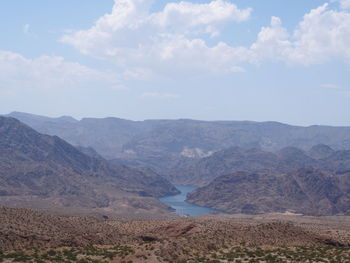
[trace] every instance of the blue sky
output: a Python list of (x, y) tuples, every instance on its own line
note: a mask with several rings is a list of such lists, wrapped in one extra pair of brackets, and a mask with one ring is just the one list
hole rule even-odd
[(0, 44), (0, 113), (20, 111), (51, 116), (71, 115), (77, 118), (113, 116), (136, 120), (163, 118), (187, 118), (207, 120), (235, 120), (276, 121), (301, 125), (323, 124), (328, 125), (350, 125), (350, 73), (350, 0), (329, 1), (309, 0), (204, 0), (196, 1), (136, 0), (34, 1), (6, 0), (0, 2), (0, 30), (2, 34)]

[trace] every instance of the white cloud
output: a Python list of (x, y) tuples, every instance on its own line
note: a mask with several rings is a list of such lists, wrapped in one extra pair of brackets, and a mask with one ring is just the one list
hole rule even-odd
[(258, 60), (261, 61), (268, 59), (283, 61), (288, 64), (309, 65), (324, 63), (332, 59), (340, 59), (350, 62), (350, 13), (343, 11), (330, 10), (327, 3), (317, 8), (312, 10), (302, 18), (303, 19), (291, 34), (282, 26), (281, 18), (273, 17), (271, 20), (271, 26), (262, 29), (258, 36), (256, 43), (251, 46), (251, 50), (256, 54)]
[(350, 7), (350, 0), (334, 0), (340, 3), (341, 7), (341, 8), (345, 9), (349, 9)]
[(319, 85), (323, 88), (335, 89), (339, 89), (340, 88), (337, 84), (329, 83), (326, 83)]
[(222, 27), (231, 21), (240, 22), (249, 19), (251, 12), (251, 8), (241, 9), (230, 2), (222, 0), (214, 0), (207, 4), (195, 4), (190, 2), (168, 3), (162, 11), (153, 13), (149, 11), (153, 1), (149, 0), (116, 0), (115, 4), (111, 13), (105, 15), (96, 22), (94, 26), (87, 30), (81, 30), (63, 36), (62, 41), (73, 46), (83, 53), (96, 57), (111, 60), (121, 67), (131, 72), (150, 70), (163, 73), (170, 72), (209, 71), (228, 72), (236, 66), (236, 62), (247, 60), (248, 52), (241, 48), (233, 48), (224, 43), (220, 42), (212, 47), (207, 45), (205, 38), (218, 36)]
[(131, 69), (126, 69), (122, 75), (125, 80), (135, 79), (142, 80), (151, 80), (156, 78), (156, 77), (155, 73), (151, 70), (147, 68), (135, 68)]
[(177, 94), (168, 93), (150, 92), (146, 92), (141, 95), (141, 98), (146, 99), (178, 99), (180, 96)]
[(242, 67), (238, 66), (234, 66), (229, 69), (230, 72), (239, 73), (246, 72), (246, 70)]
[(256, 43), (253, 44), (250, 49), (253, 51), (256, 56), (256, 59), (259, 61), (266, 59), (284, 59), (292, 44), (290, 41), (290, 36), (288, 32), (282, 25), (281, 19), (277, 17), (271, 17), (271, 27), (263, 27), (259, 33), (257, 39)]
[(118, 80), (113, 74), (97, 71), (81, 65), (77, 63), (67, 62), (61, 57), (43, 56), (33, 59), (29, 59), (15, 53), (0, 50), (0, 89), (14, 90), (37, 89), (71, 89), (93, 85), (118, 86)]
[(125, 91), (131, 89), (127, 86), (122, 84), (117, 85), (111, 86), (112, 91), (113, 90), (120, 91)]
[[(340, 59), (350, 62), (350, 13), (345, 10), (332, 10), (327, 3), (312, 10), (303, 17), (297, 27), (290, 32), (284, 27), (280, 18), (272, 16), (270, 25), (261, 29), (255, 42), (248, 46), (234, 46), (219, 39), (222, 27), (232, 22), (241, 22), (249, 19), (252, 9), (240, 9), (231, 2), (223, 0), (214, 0), (206, 4), (198, 4), (189, 2), (169, 3), (159, 12), (150, 13), (153, 0), (116, 0), (112, 12), (102, 17), (89, 29), (68, 33), (62, 37), (62, 41), (75, 47), (81, 52), (98, 58), (110, 60), (117, 64), (120, 68), (125, 70), (124, 76), (128, 78), (151, 79), (158, 75), (188, 74), (205, 73), (243, 72), (242, 63), (258, 64), (267, 61), (280, 61), (287, 64), (302, 65), (306, 66), (328, 62), (333, 59)], [(217, 38), (216, 44), (208, 44), (209, 38)], [(339, 0), (345, 9), (348, 0)]]
[(23, 27), (23, 32), (26, 34), (28, 34), (30, 30), (30, 25), (29, 24), (25, 24)]
[(241, 10), (235, 5), (229, 2), (222, 0), (215, 0), (207, 4), (195, 4), (190, 2), (170, 3), (167, 4), (162, 12), (151, 15), (151, 21), (155, 24), (160, 26), (163, 28), (174, 28), (183, 33), (194, 33), (189, 30), (200, 28), (204, 32), (211, 33), (217, 33), (216, 27), (219, 27), (221, 23), (224, 23), (231, 20), (238, 22), (245, 21), (249, 19), (252, 10), (249, 8)]
[(328, 4), (324, 4), (305, 15), (303, 20), (295, 31), (293, 36), (296, 40), (293, 44), (293, 48), (290, 53), (288, 59), (293, 62), (307, 65), (321, 63), (325, 62), (333, 58), (340, 58), (349, 61), (350, 57), (350, 13), (343, 11), (328, 10)]

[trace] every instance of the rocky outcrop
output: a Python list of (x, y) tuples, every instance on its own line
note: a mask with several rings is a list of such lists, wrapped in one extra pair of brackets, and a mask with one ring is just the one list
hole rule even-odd
[(188, 194), (187, 201), (193, 203), (232, 213), (254, 214), (278, 212), (283, 213), (287, 212), (298, 213), (308, 215), (332, 215), (340, 213), (344, 213), (350, 209), (350, 200), (349, 189), (341, 189), (341, 180), (337, 177), (325, 172), (312, 168), (304, 168), (296, 171), (280, 175), (265, 174), (259, 173), (238, 172), (216, 178), (212, 183), (193, 192)]

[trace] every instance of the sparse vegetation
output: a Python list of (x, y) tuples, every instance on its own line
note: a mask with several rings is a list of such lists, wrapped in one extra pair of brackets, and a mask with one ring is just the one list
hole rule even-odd
[(153, 262), (192, 263), (198, 262), (207, 263), (225, 263), (229, 262), (240, 263), (294, 263), (298, 262), (313, 263), (350, 263), (350, 217), (341, 217), (327, 218), (284, 215), (242, 216), (218, 215), (211, 215), (194, 218), (187, 218), (168, 220), (134, 221), (130, 220), (122, 221), (104, 220), (82, 217), (71, 217), (57, 216), (24, 209), (0, 208), (0, 263), (20, 262), (39, 263), (59, 262), (64, 263), (74, 262), (85, 263), (100, 263), (115, 262), (134, 263)]
[[(172, 258), (166, 257), (157, 257), (158, 262), (191, 263), (221, 263), (225, 262), (242, 263), (257, 263), (261, 262), (268, 263), (289, 263), (300, 262), (311, 263), (315, 262), (334, 263), (345, 263), (350, 262), (350, 247), (319, 246), (285, 247), (274, 247), (269, 248), (259, 247), (244, 247), (238, 246), (230, 249), (220, 250), (210, 254), (194, 255), (190, 252), (186, 254), (173, 254)], [(34, 253), (31, 251), (20, 252), (0, 253), (0, 262), (26, 262), (30, 263), (63, 262), (68, 263), (72, 262), (87, 263), (97, 263), (120, 262), (128, 263), (139, 262), (146, 262), (150, 255), (140, 254), (134, 256), (134, 250), (128, 246), (100, 247), (91, 245), (84, 248), (72, 248), (68, 249), (44, 250)], [(133, 260), (125, 258), (131, 256)]]
[(0, 262), (30, 262), (34, 263), (45, 262), (56, 262), (61, 263), (63, 262), (68, 263), (72, 262), (87, 263), (106, 263), (110, 262), (116, 258), (124, 258), (133, 252), (133, 251), (130, 247), (126, 246), (100, 247), (90, 245), (84, 248), (62, 248), (55, 249), (37, 251), (33, 253), (32, 251), (19, 252), (1, 253), (0, 256)]

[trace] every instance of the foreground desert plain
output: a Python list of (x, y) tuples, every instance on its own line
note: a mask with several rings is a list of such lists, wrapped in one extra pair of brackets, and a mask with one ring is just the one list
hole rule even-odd
[(61, 216), (25, 209), (9, 208), (1, 207), (0, 212), (0, 262), (134, 262), (265, 262), (350, 262), (350, 217), (344, 216), (322, 217), (311, 217), (287, 214), (271, 214), (250, 216), (246, 215), (232, 215), (212, 214), (196, 217), (181, 218), (176, 216), (168, 219), (151, 220), (130, 220), (126, 219), (112, 220), (94, 217)]

